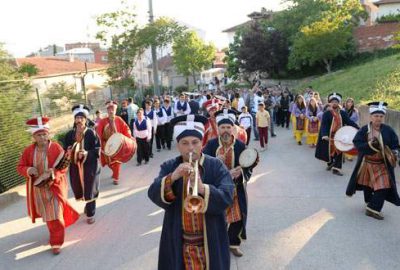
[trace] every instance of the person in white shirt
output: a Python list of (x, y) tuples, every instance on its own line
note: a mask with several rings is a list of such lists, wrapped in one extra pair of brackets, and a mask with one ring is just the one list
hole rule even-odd
[(164, 108), (160, 106), (160, 104), (159, 100), (155, 100), (154, 103), (154, 111), (155, 115), (157, 118), (157, 132), (155, 133), (156, 141), (157, 152), (161, 152), (161, 146), (164, 150), (165, 148), (166, 138), (165, 133), (166, 135), (165, 124), (166, 124), (168, 120), (168, 116)]
[(185, 96), (184, 94), (180, 94), (179, 99), (179, 101), (175, 103), (175, 107), (174, 109), (176, 116), (187, 115), (189, 115), (191, 111), (188, 102), (185, 101)]
[(165, 142), (167, 146), (168, 150), (171, 150), (171, 144), (173, 132), (173, 130), (170, 123), (171, 119), (174, 118), (173, 111), (173, 109), (170, 104), (170, 100), (167, 96), (164, 100), (163, 107), (167, 115), (167, 120), (165, 124)]
[(247, 138), (246, 145), (248, 145), (250, 140), (252, 127), (253, 123), (253, 119), (251, 115), (248, 111), (248, 110), (247, 106), (243, 106), (241, 110), (242, 112), (239, 116), (238, 121), (240, 126), (244, 128), (245, 129), (247, 134)]
[(150, 149), (149, 144), (152, 138), (152, 127), (151, 122), (148, 118), (144, 116), (144, 111), (141, 107), (137, 112), (137, 118), (134, 122), (133, 127), (133, 134), (136, 139), (137, 145), (137, 166), (141, 166), (142, 160), (144, 160), (146, 165), (148, 163), (150, 156)]

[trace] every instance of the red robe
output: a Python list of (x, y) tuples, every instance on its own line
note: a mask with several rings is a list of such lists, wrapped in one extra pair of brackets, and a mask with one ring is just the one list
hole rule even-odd
[(105, 130), (110, 128), (110, 122), (108, 117), (100, 120), (96, 128), (97, 133), (101, 141), (101, 163), (103, 167), (106, 165), (110, 165), (118, 162), (118, 161), (111, 159), (105, 155), (103, 151), (104, 151), (105, 146), (108, 139), (112, 134), (116, 132), (124, 135), (129, 138), (132, 138), (131, 132), (129, 127), (121, 117), (117, 116), (115, 116), (115, 126), (116, 130), (112, 132), (111, 133), (107, 131), (105, 133)]
[(204, 148), (209, 140), (210, 142), (210, 140), (218, 137), (218, 129), (217, 125), (216, 120), (215, 118), (209, 118), (209, 119), (205, 126), (205, 133), (203, 137), (203, 141), (202, 144)]
[[(64, 154), (64, 150), (58, 143), (50, 141), (48, 146), (47, 155), (47, 168), (54, 168), (54, 182), (49, 188), (50, 190), (62, 205), (65, 228), (74, 223), (78, 220), (79, 216), (78, 212), (74, 210), (67, 200), (68, 196), (67, 180), (66, 175), (67, 169), (59, 170), (55, 169), (54, 167)], [(31, 218), (33, 223), (35, 223), (35, 219), (41, 217), (39, 209), (36, 209), (35, 202), (35, 194), (33, 184), (35, 179), (28, 174), (28, 169), (34, 166), (34, 159), (36, 144), (32, 144), (25, 149), (20, 159), (17, 169), (18, 173), (26, 178), (27, 198), (27, 202), (28, 214)]]
[(246, 144), (247, 140), (247, 135), (246, 131), (243, 127), (236, 125), (235, 124), (234, 131), (234, 137), (239, 140), (245, 144)]

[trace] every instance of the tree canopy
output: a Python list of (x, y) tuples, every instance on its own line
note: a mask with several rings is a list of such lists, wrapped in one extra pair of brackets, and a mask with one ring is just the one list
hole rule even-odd
[(100, 29), (95, 37), (109, 46), (108, 55), (109, 66), (107, 73), (110, 77), (109, 84), (119, 88), (133, 88), (135, 82), (132, 73), (136, 60), (150, 45), (161, 46), (165, 46), (171, 43), (174, 37), (180, 35), (185, 28), (181, 26), (173, 20), (165, 17), (159, 18), (153, 22), (142, 27), (139, 26), (136, 20), (136, 14), (133, 12), (134, 8), (122, 2), (123, 7), (117, 11), (102, 14), (95, 19)]
[(212, 44), (206, 44), (199, 38), (195, 32), (191, 31), (187, 31), (175, 39), (173, 46), (173, 61), (176, 68), (179, 73), (187, 77), (192, 76), (194, 81), (196, 81), (195, 75), (203, 70), (203, 69), (211, 67), (212, 63), (215, 58), (216, 47)]

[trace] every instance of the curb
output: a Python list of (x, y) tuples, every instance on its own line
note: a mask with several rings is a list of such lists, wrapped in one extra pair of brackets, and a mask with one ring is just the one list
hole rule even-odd
[(15, 187), (1, 194), (0, 195), (0, 209), (4, 209), (6, 207), (23, 199), (25, 199), (26, 195), (25, 183)]

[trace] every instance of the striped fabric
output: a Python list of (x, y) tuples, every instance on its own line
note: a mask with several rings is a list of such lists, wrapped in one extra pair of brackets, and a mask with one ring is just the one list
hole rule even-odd
[[(63, 213), (62, 204), (59, 203), (53, 192), (51, 192), (49, 186), (39, 187), (34, 186), (35, 200), (35, 207), (39, 213), (42, 218), (44, 222), (56, 220), (63, 220)], [(48, 168), (47, 152), (40, 152), (35, 149), (34, 160), (34, 166), (38, 171), (39, 175), (43, 174)]]
[(170, 174), (166, 179), (165, 182), (164, 193), (164, 197), (167, 202), (171, 202), (175, 200), (176, 198), (176, 197), (173, 192), (172, 187), (172, 182)]
[[(227, 208), (226, 213), (227, 223), (233, 223), (241, 220), (242, 219), (236, 187), (235, 187), (234, 191), (233, 204), (229, 207)], [(222, 146), (220, 146), (217, 150), (216, 156), (222, 155), (226, 158), (224, 162), (228, 169), (233, 169), (234, 167), (234, 163), (235, 159), (234, 154), (234, 140), (231, 146), (231, 147), (226, 148)], [(222, 145), (222, 143), (219, 144)]]
[[(185, 268), (187, 270), (201, 270), (206, 269), (206, 258), (204, 244), (204, 214), (199, 213), (199, 214), (190, 213), (185, 210), (184, 203), (182, 204), (182, 217), (183, 239), (183, 253)], [(184, 201), (187, 196), (187, 191), (188, 179), (184, 176), (183, 181), (183, 203)]]
[(331, 111), (333, 116), (330, 132), (330, 138), (331, 140), (329, 144), (330, 149), (330, 153), (329, 151), (331, 157), (335, 156), (335, 154), (339, 154), (342, 153), (338, 150), (336, 148), (333, 142), (335, 134), (342, 126), (342, 119), (339, 111), (333, 110)]
[(360, 185), (367, 186), (373, 189), (375, 191), (390, 188), (390, 179), (388, 171), (385, 165), (384, 160), (381, 153), (377, 153), (373, 155), (366, 155), (358, 173), (357, 183)]

